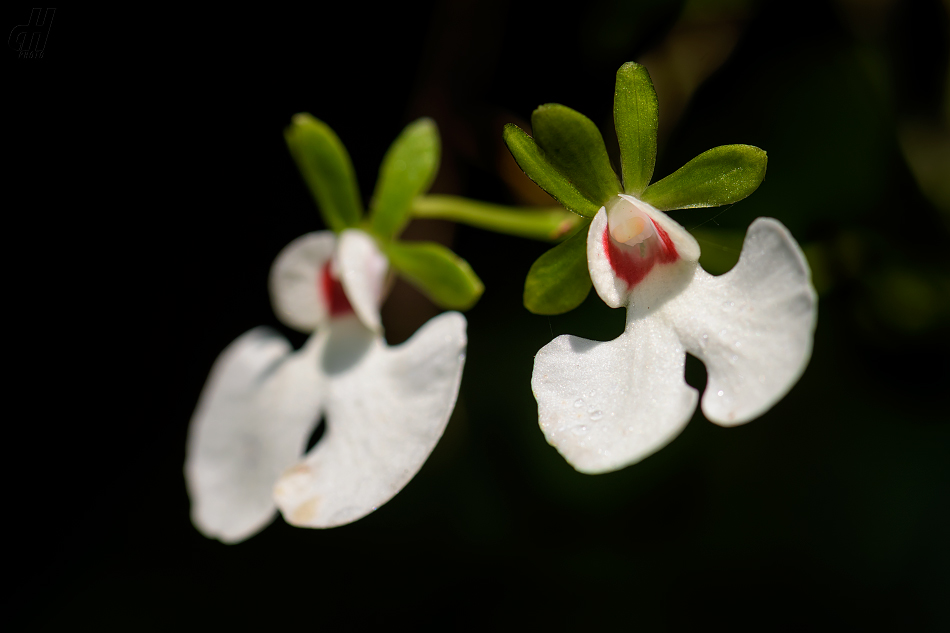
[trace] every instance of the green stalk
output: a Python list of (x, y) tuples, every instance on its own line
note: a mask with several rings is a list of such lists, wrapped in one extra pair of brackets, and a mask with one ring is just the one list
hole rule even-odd
[(581, 217), (561, 207), (510, 207), (475, 201), (456, 196), (442, 195), (423, 195), (415, 198), (411, 205), (411, 213), (414, 218), (442, 219), (467, 224), (481, 229), (543, 241), (556, 242), (563, 240), (582, 221)]

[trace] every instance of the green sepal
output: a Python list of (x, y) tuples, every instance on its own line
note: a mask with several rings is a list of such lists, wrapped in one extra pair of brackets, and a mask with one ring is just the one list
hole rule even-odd
[(524, 297), (524, 305), (531, 312), (542, 315), (555, 315), (570, 311), (580, 305), (587, 296), (592, 286), (587, 259), (587, 239), (590, 220), (583, 222), (571, 237), (541, 255), (530, 268), (525, 282)]
[(312, 194), (328, 227), (336, 232), (359, 225), (362, 213), (362, 205), (354, 170), (349, 155), (341, 141), (329, 126), (306, 112), (293, 115), (291, 125), (284, 130), (284, 136), (292, 156)]
[(531, 122), (534, 139), (543, 150), (550, 164), (574, 185), (581, 194), (599, 208), (621, 191), (621, 185), (611, 165), (601, 133), (595, 124), (585, 116), (566, 106), (554, 103), (541, 105), (532, 113)]
[(646, 189), (652, 177), (655, 164), (657, 147), (658, 107), (657, 95), (651, 79), (645, 67), (634, 62), (627, 62), (617, 71), (614, 101), (614, 121), (620, 149), (623, 184), (625, 193), (638, 196)]
[(641, 196), (642, 200), (663, 211), (677, 209), (718, 206), (736, 202), (750, 195), (760, 184), (764, 178), (767, 164), (766, 152), (756, 147), (745, 145), (727, 145), (714, 148), (701, 154), (672, 174), (648, 187)]
[(533, 138), (517, 126), (509, 123), (504, 126), (503, 138), (515, 160), (528, 177), (567, 209), (583, 217), (592, 218), (602, 205), (597, 204), (588, 199), (564, 176), (555, 169), (548, 160), (544, 152)]
[(370, 230), (384, 240), (392, 239), (403, 229), (410, 217), (410, 205), (414, 197), (426, 191), (431, 185), (437, 173), (440, 159), (440, 139), (435, 122), (428, 118), (421, 118), (407, 126), (389, 148), (383, 160), (371, 205)]
[(445, 309), (467, 310), (475, 304), (483, 292), (485, 287), (466, 261), (444, 246), (430, 242), (401, 242), (395, 241), (385, 245), (385, 252), (391, 264), (404, 278), (423, 292), (435, 303)]

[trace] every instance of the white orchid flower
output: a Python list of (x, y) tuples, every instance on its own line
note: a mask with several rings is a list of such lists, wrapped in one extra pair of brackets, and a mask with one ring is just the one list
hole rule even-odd
[[(477, 301), (484, 287), (469, 265), (446, 247), (435, 243), (398, 241), (398, 235), (410, 219), (412, 202), (429, 188), (438, 169), (440, 141), (434, 121), (422, 118), (408, 125), (392, 144), (383, 160), (369, 213), (365, 214), (351, 160), (341, 141), (329, 126), (308, 114), (300, 112), (284, 132), (288, 147), (330, 231), (312, 233), (295, 240), (278, 255), (271, 272), (270, 287), (275, 314), (288, 326), (312, 335), (297, 352), (279, 335), (261, 327), (236, 339), (215, 362), (191, 423), (185, 468), (194, 524), (206, 535), (229, 543), (244, 540), (267, 525), (279, 510), (291, 525), (324, 529), (349, 523), (369, 514), (397, 494), (420, 469), (442, 434), (455, 405), (466, 349), (466, 321), (460, 313), (450, 311), (430, 320), (405, 343), (390, 348), (383, 339), (379, 312), (390, 266), (442, 308), (466, 310)], [(326, 423), (324, 434), (311, 451), (303, 453), (322, 418)]]
[(618, 70), (613, 115), (621, 153), (623, 186), (611, 166), (600, 132), (588, 118), (557, 103), (539, 107), (532, 116), (533, 138), (512, 124), (505, 128), (505, 141), (524, 172), (569, 209), (588, 219), (572, 236), (545, 254), (531, 267), (525, 287), (525, 306), (539, 314), (559, 314), (580, 305), (592, 286), (609, 307), (627, 307), (626, 331), (614, 341), (599, 342), (563, 335), (542, 348), (536, 357), (531, 384), (539, 407), (539, 424), (547, 440), (578, 470), (589, 474), (613, 471), (639, 461), (671, 441), (691, 419), (700, 395), (684, 380), (685, 354), (690, 352), (707, 364), (708, 382), (701, 406), (708, 420), (730, 427), (760, 416), (786, 394), (802, 374), (810, 356), (817, 311), (808, 265), (797, 243), (777, 220), (760, 218), (750, 226), (737, 266), (724, 276), (711, 276), (698, 265), (700, 249), (695, 239), (663, 210), (724, 205), (740, 200), (756, 189), (765, 176), (766, 152), (743, 144), (708, 150), (671, 175), (650, 186), (656, 154), (657, 101), (651, 81), (644, 67), (630, 62)]
[(609, 472), (637, 462), (667, 444), (687, 425), (696, 407), (699, 392), (684, 381), (685, 353), (691, 353), (707, 364), (708, 380), (701, 407), (708, 419), (725, 427), (741, 424), (761, 415), (785, 395), (800, 376), (809, 360), (816, 317), (816, 298), (805, 257), (786, 229), (774, 219), (759, 218), (749, 228), (737, 266), (725, 275), (714, 277), (698, 266), (699, 246), (689, 233), (662, 212), (631, 196), (620, 195), (609, 210), (602, 208), (594, 218), (587, 235), (587, 258), (594, 289), (610, 307), (627, 307), (626, 331), (614, 341), (596, 342), (564, 334), (542, 348), (536, 357), (531, 384), (539, 406), (539, 423), (546, 438), (577, 470), (587, 473)]
[[(276, 314), (289, 327), (313, 333), (301, 350), (293, 351), (284, 337), (264, 328), (255, 328), (235, 340), (217, 359), (200, 399), (190, 427), (185, 473), (192, 504), (192, 521), (205, 534), (229, 543), (244, 540), (272, 522), (279, 507), (286, 521), (300, 527), (327, 528), (352, 522), (372, 512), (399, 492), (422, 466), (443, 433), (455, 403), (465, 356), (467, 323), (462, 315), (450, 311), (430, 320), (405, 343), (389, 348), (380, 333), (379, 311), (388, 264), (370, 236), (352, 228), (335, 237), (331, 231), (312, 233), (295, 240), (278, 256), (272, 270), (270, 288)], [(307, 441), (322, 417), (326, 422), (325, 434), (309, 453), (304, 454)]]

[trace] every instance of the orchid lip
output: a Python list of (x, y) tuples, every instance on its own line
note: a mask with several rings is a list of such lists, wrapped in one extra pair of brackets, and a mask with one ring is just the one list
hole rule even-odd
[[(465, 317), (452, 311), (431, 319), (401, 345), (389, 346), (383, 337), (378, 312), (389, 264), (370, 235), (348, 228), (337, 237), (329, 231), (311, 233), (294, 240), (277, 256), (270, 275), (270, 294), (278, 317), (289, 326), (312, 335), (297, 352), (280, 334), (259, 327), (237, 338), (219, 357), (211, 372), (190, 425), (185, 470), (194, 523), (203, 534), (230, 543), (242, 541), (265, 527), (280, 509), (289, 524), (322, 529), (355, 521), (387, 502), (414, 476), (441, 437), (456, 401), (467, 345)], [(326, 417), (327, 431), (315, 448), (304, 452), (315, 421)]]
[[(646, 209), (657, 237), (633, 246), (615, 241), (611, 234), (606, 209), (601, 209), (591, 223), (588, 238), (588, 263), (594, 288), (609, 307), (628, 307), (625, 332), (612, 341), (599, 342), (565, 335), (555, 339), (536, 354), (531, 386), (538, 402), (540, 426), (546, 438), (578, 471), (593, 474), (620, 469), (645, 458), (667, 444), (687, 425), (699, 401), (708, 420), (723, 426), (734, 426), (752, 420), (776, 404), (798, 380), (810, 358), (816, 315), (816, 297), (805, 256), (786, 228), (775, 220), (760, 218), (749, 227), (737, 265), (725, 275), (711, 276), (698, 265), (699, 247), (686, 231), (659, 210)], [(683, 379), (687, 352), (705, 363), (708, 378), (703, 397)]]

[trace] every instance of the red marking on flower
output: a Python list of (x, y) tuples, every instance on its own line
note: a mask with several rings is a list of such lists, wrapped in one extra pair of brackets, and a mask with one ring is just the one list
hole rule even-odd
[(624, 280), (630, 290), (643, 280), (656, 264), (669, 264), (678, 260), (679, 256), (673, 243), (667, 232), (650, 219), (657, 235), (648, 238), (640, 244), (629, 246), (616, 241), (611, 237), (608, 227), (604, 228), (602, 242), (609, 264), (617, 276)]
[(672, 263), (678, 260), (679, 256), (673, 243), (667, 232), (661, 227), (651, 220), (654, 228), (661, 241), (661, 247), (658, 256), (659, 263), (665, 264)]
[(355, 312), (347, 298), (343, 287), (340, 281), (332, 276), (330, 270), (330, 264), (329, 262), (323, 266), (321, 276), (319, 282), (322, 287), (320, 289), (328, 305), (328, 310), (331, 317), (343, 316)]

